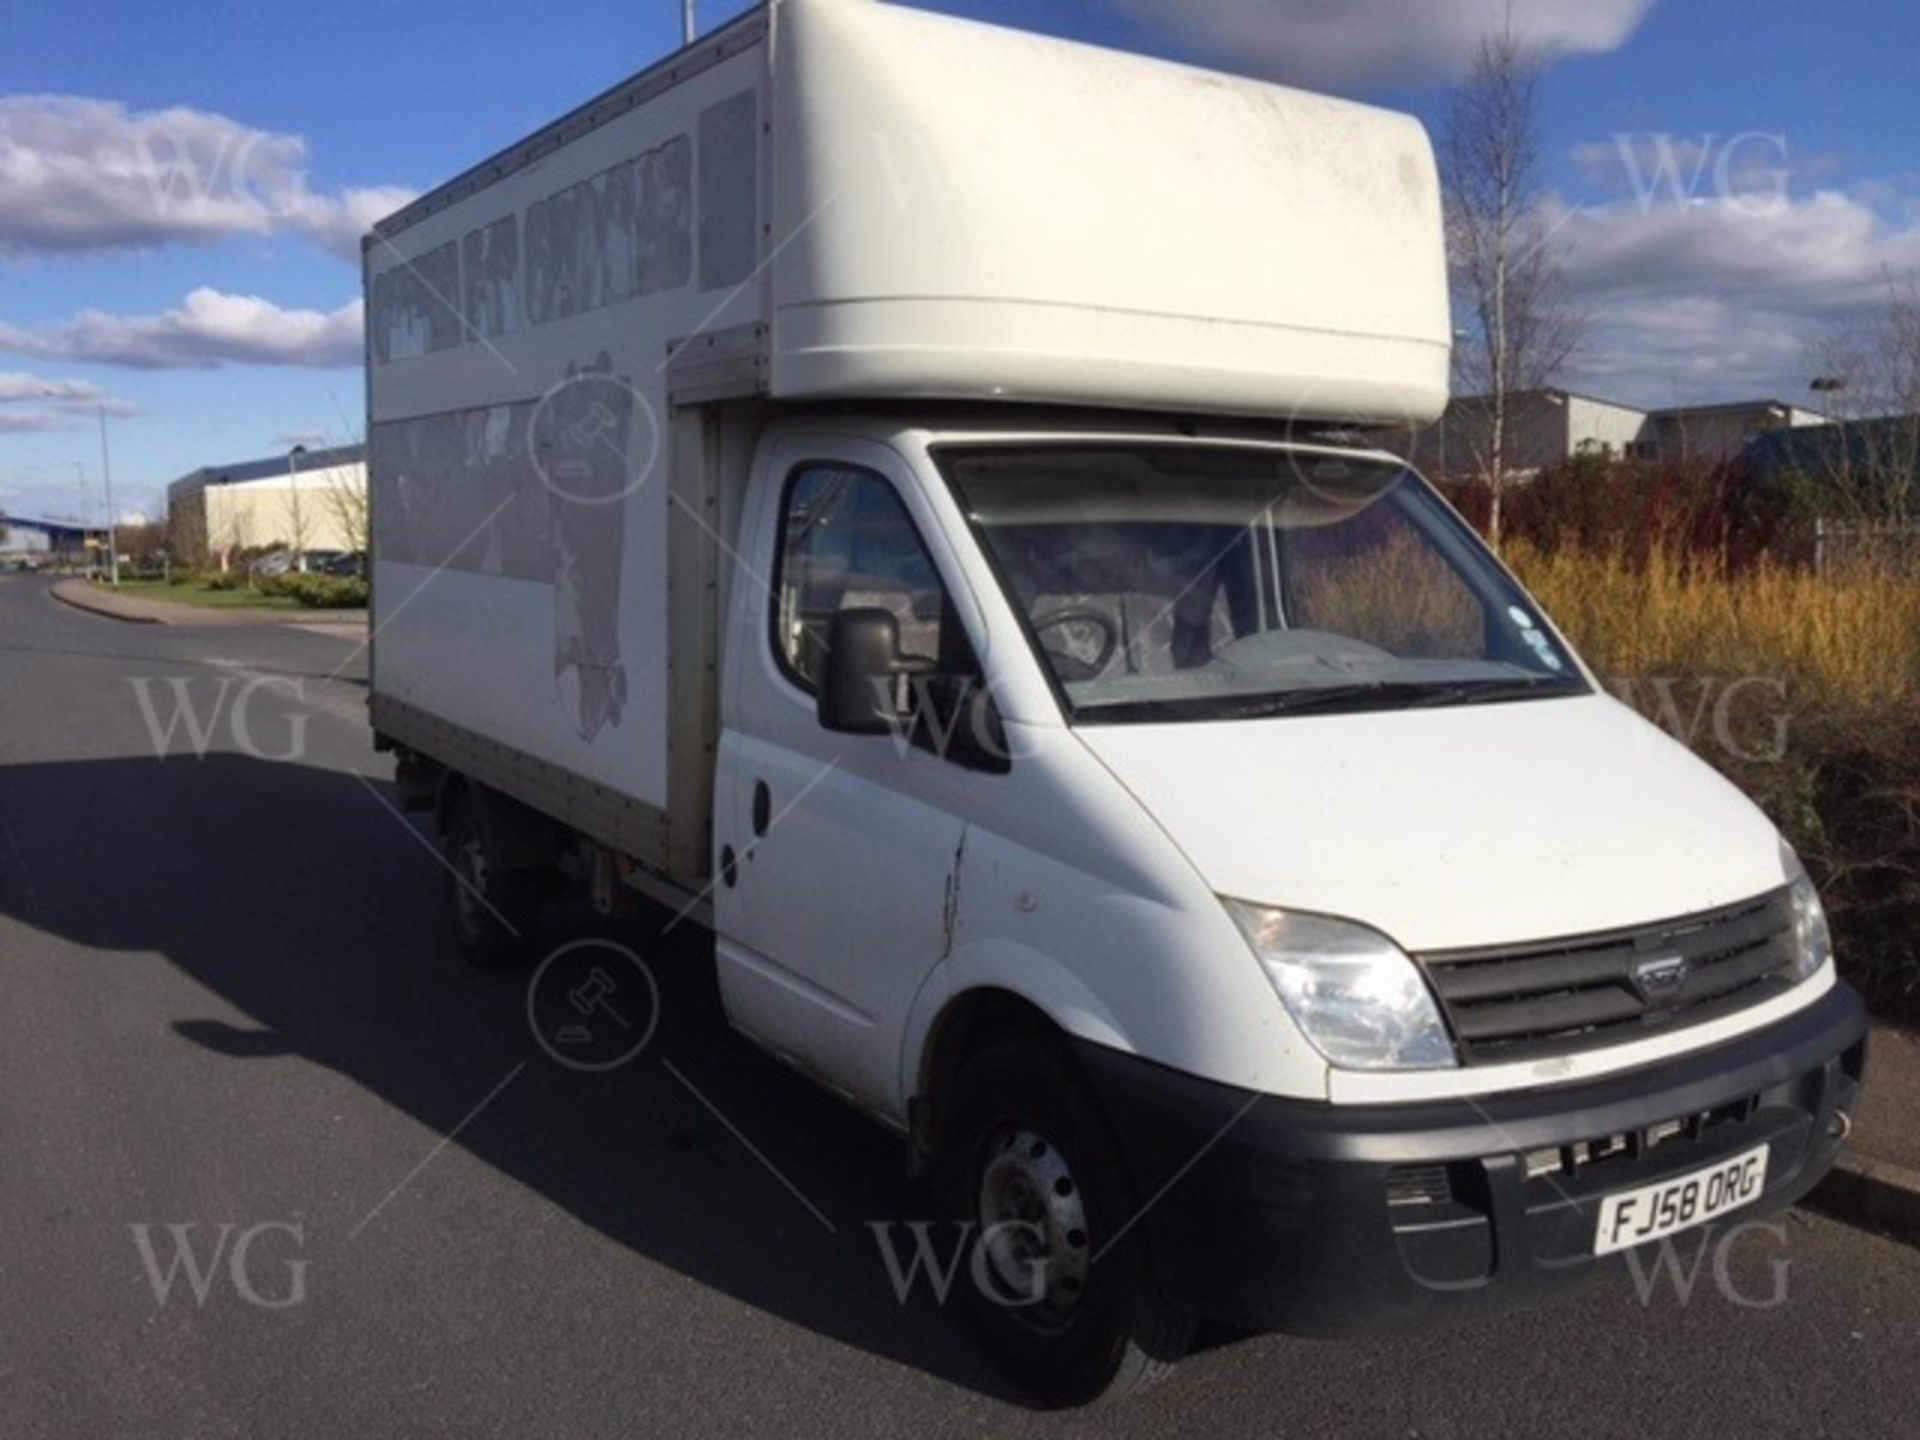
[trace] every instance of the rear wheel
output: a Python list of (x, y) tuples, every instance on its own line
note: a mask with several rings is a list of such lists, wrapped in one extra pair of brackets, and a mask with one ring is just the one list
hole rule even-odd
[(1076, 1405), (1117, 1398), (1165, 1374), (1184, 1353), (1195, 1322), (1163, 1299), (1154, 1277), (1135, 1195), (1109, 1124), (1089, 1084), (1058, 1043), (1038, 1037), (996, 1041), (961, 1066), (935, 1151), (935, 1186), (943, 1215), (965, 1228), (969, 1249), (960, 1292), (987, 1345), (1006, 1372), (1055, 1405)]
[(505, 968), (523, 960), (541, 911), (540, 877), (534, 872), (499, 872), (491, 866), (478, 808), (470, 793), (456, 797), (447, 818), (445, 837), (450, 909), (454, 936), (463, 959), (477, 968)]

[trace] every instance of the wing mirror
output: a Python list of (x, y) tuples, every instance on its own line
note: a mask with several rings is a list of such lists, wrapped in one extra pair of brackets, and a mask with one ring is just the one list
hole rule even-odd
[(911, 697), (902, 681), (905, 676), (929, 673), (930, 662), (900, 655), (898, 619), (891, 611), (878, 608), (853, 608), (836, 612), (829, 621), (826, 652), (817, 689), (817, 716), (824, 729), (849, 734), (884, 734), (898, 727), (909, 712)]
[(913, 744), (965, 768), (1000, 774), (1012, 768), (1004, 726), (990, 694), (977, 675), (940, 675), (931, 659), (900, 654), (899, 624), (893, 612), (877, 608), (854, 608), (836, 612), (828, 622), (827, 647), (817, 688), (816, 711), (820, 725), (830, 731), (861, 735), (900, 733)]

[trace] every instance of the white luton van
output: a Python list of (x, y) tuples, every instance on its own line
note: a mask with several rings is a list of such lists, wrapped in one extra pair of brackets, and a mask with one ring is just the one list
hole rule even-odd
[(726, 1014), (738, 1030), (901, 1134), (987, 1283), (959, 1288), (1003, 1364), (1058, 1401), (1123, 1391), (1177, 1358), (1196, 1318), (1314, 1334), (1429, 1320), (1530, 1300), (1682, 1229), (1759, 1215), (1803, 1196), (1835, 1159), (1863, 1081), (1864, 1012), (1835, 972), (1820, 899), (1772, 824), (1709, 767), (1610, 697), (1541, 609), (1419, 475), (1357, 434), (1434, 420), (1447, 402), (1450, 332), (1440, 195), (1430, 141), (1412, 118), (1249, 80), (861, 0), (773, 0), (392, 215), (365, 243), (373, 529), (372, 726), (446, 836), (458, 941), (477, 964), (503, 963), (566, 875), (606, 902), (630, 885), (710, 926)]

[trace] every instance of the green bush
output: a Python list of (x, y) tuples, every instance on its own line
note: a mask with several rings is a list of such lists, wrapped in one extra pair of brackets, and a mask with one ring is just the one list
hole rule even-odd
[(245, 587), (247, 576), (239, 571), (209, 573), (201, 579), (202, 588), (216, 592), (227, 592), (236, 591)]
[(363, 608), (369, 603), (369, 587), (367, 581), (361, 578), (308, 573), (271, 577), (279, 583), (272, 593), (290, 596), (304, 607), (324, 609)]

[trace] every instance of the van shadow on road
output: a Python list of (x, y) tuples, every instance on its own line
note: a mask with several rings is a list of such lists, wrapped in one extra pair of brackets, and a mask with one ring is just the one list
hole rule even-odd
[[(565, 1070), (540, 1051), (527, 1024), (528, 970), (482, 973), (462, 966), (446, 933), (444, 873), (409, 830), (350, 774), (217, 752), (207, 756), (48, 763), (0, 767), (0, 812), (11, 827), (17, 863), (0, 858), (0, 909), (32, 928), (99, 952), (157, 952), (247, 1016), (245, 1027), (207, 1016), (175, 1019), (174, 1035), (243, 1066), (291, 1055), (338, 1072), (442, 1136), (457, 1125), (518, 1062), (526, 1066), (509, 1091), (474, 1118), (452, 1143), (634, 1252), (789, 1322), (1001, 1399), (1019, 1398), (976, 1350), (962, 1318), (939, 1307), (923, 1282), (903, 1306), (869, 1224), (925, 1213), (904, 1180), (898, 1144), (863, 1118), (799, 1080), (726, 1028), (714, 985), (710, 948), (696, 928), (627, 927), (617, 937), (645, 957), (660, 986), (660, 1029), (637, 1060), (602, 1075)], [(365, 1201), (355, 1212), (315, 1216), (344, 1238), (425, 1153), (422, 1145), (344, 1179)], [(455, 1203), (427, 1174), (370, 1223), (402, 1228)], [(589, 914), (561, 914), (534, 953), (607, 928)], [(732, 1125), (835, 1227), (831, 1234), (725, 1126)], [(86, 812), (118, 816), (112, 838), (72, 818)], [(721, 1117), (711, 1114), (662, 1062), (676, 1066)], [(901, 1257), (910, 1258), (908, 1235), (896, 1227)], [(217, 1113), (220, 1092), (195, 1099)]]

